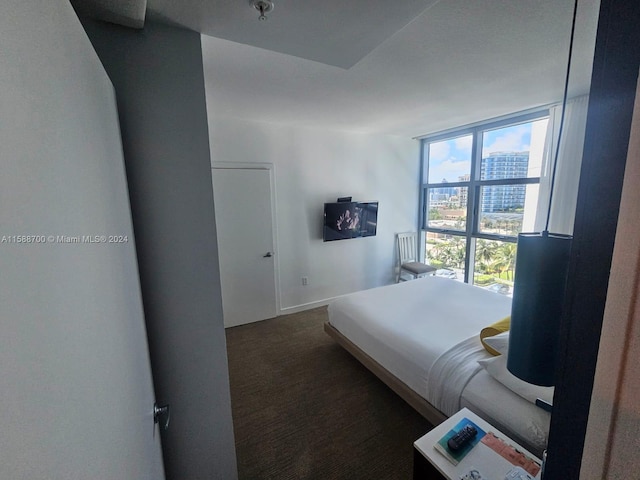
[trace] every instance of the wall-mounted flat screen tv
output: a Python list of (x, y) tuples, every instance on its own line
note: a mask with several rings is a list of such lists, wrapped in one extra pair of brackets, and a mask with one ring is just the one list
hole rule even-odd
[(324, 216), (323, 241), (331, 241), (362, 237), (375, 236), (377, 228), (377, 222), (378, 202), (337, 202), (335, 203), (324, 203)]

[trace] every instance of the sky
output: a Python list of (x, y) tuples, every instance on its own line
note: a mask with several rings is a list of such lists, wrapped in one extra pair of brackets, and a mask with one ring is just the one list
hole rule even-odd
[[(471, 163), (472, 135), (468, 135), (429, 144), (429, 183), (440, 183), (444, 179), (449, 182), (455, 182), (459, 181), (458, 177), (470, 173)], [(531, 140), (532, 122), (483, 132), (483, 158), (494, 152), (529, 151)]]

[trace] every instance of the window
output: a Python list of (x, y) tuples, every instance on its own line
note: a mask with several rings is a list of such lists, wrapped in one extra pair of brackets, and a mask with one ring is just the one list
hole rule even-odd
[(500, 294), (510, 295), (512, 291), (515, 263), (517, 235), (523, 231), (533, 231), (538, 199), (538, 192), (548, 119), (546, 111), (501, 122), (488, 123), (448, 134), (433, 136), (423, 140), (422, 228), (425, 232), (424, 260), (437, 268), (436, 274), (481, 286)]

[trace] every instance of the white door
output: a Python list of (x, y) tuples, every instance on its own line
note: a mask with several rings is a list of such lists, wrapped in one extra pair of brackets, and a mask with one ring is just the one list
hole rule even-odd
[(277, 300), (275, 266), (272, 196), (272, 171), (269, 167), (255, 168), (214, 168), (212, 173), (222, 293), (223, 310), (225, 327), (236, 326), (277, 316)]
[[(0, 106), (0, 348), (0, 479), (163, 480), (164, 476), (159, 432), (153, 421), (154, 395), (125, 171), (114, 89), (68, 1), (11, 0), (2, 2), (0, 21)], [(38, 28), (32, 28), (34, 18), (38, 18)]]

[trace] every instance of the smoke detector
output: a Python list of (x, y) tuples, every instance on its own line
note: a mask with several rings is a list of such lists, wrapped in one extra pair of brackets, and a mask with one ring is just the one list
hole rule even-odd
[(268, 0), (253, 0), (251, 3), (254, 8), (260, 12), (260, 16), (257, 18), (261, 21), (267, 20), (266, 14), (273, 11), (274, 5), (272, 1)]

